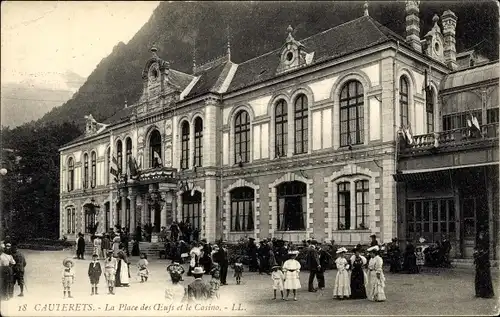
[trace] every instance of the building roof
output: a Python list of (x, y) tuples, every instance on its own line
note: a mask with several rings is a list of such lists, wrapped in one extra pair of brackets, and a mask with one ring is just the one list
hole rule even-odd
[(216, 85), (220, 80), (220, 76), (225, 78), (224, 73), (227, 77), (227, 66), (232, 63), (228, 61), (216, 65), (197, 74), (200, 78), (199, 79), (189, 93), (185, 97), (184, 99), (187, 99), (202, 95), (206, 93), (212, 92), (216, 92), (217, 88)]
[[(305, 50), (310, 53), (314, 52), (314, 57), (313, 64), (329, 60), (361, 50), (391, 40), (400, 41), (402, 45), (412, 48), (405, 43), (405, 39), (381, 24), (369, 16), (364, 16), (342, 24), (307, 38), (299, 41), (304, 45)], [(228, 91), (235, 91), (253, 84), (271, 79), (276, 76), (276, 70), (280, 62), (279, 55), (282, 49), (277, 49), (265, 54), (239, 64), (235, 75), (229, 87)]]
[(498, 60), (496, 61), (474, 67), (468, 68), (461, 70), (448, 74), (442, 82), (440, 86), (440, 90), (445, 90), (474, 84), (485, 81), (499, 78), (499, 64)]

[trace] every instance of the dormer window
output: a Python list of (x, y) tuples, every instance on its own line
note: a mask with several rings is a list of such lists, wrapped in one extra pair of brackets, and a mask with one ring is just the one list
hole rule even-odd
[(304, 50), (305, 46), (301, 43), (293, 38), (292, 33), (293, 29), (290, 25), (287, 30), (288, 34), (287, 38), (279, 54), (280, 62), (276, 71), (278, 73), (280, 73), (295, 69), (304, 65), (311, 64), (314, 54), (309, 54)]

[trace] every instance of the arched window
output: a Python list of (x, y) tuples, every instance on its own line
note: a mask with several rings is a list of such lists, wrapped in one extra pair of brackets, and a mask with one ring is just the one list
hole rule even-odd
[(287, 182), (280, 184), (277, 188), (277, 210), (278, 214), (277, 221), (277, 227), (279, 231), (298, 230), (306, 230), (307, 197), (306, 184), (298, 181), (293, 181), (291, 182)]
[(110, 184), (110, 178), (111, 172), (110, 174), (111, 160), (111, 148), (108, 148), (106, 154), (106, 161), (107, 167), (105, 171), (106, 175), (106, 184)]
[(254, 230), (254, 209), (254, 189), (247, 187), (241, 187), (232, 190), (230, 194), (231, 196), (231, 209), (230, 213), (231, 221), (230, 225), (231, 227), (231, 231), (250, 231)]
[(132, 155), (132, 142), (131, 138), (127, 138), (125, 142), (126, 144), (125, 162), (125, 166), (129, 166), (127, 165), (130, 164), (130, 160)]
[(340, 99), (340, 146), (346, 146), (358, 144), (362, 144), (364, 141), (364, 93), (362, 84), (358, 81), (354, 80), (346, 83), (341, 90)]
[(68, 177), (67, 188), (68, 192), (74, 190), (74, 161), (72, 157), (71, 156), (68, 160)]
[(160, 133), (158, 130), (154, 130), (151, 134), (150, 139), (150, 166), (154, 168), (162, 166), (162, 159), (161, 142), (162, 142)]
[(275, 157), (287, 156), (287, 148), (288, 126), (288, 116), (287, 105), (284, 100), (280, 100), (276, 105), (275, 110)]
[(234, 138), (235, 150), (234, 152), (235, 156), (235, 163), (245, 163), (250, 161), (250, 119), (249, 115), (247, 111), (242, 110), (235, 116), (235, 125), (234, 129), (235, 139)]
[(181, 126), (181, 169), (188, 169), (189, 167), (189, 145), (190, 129), (188, 121), (184, 121)]
[(400, 79), (400, 121), (401, 127), (409, 127), (409, 108), (408, 103), (409, 105), (408, 94), (409, 88), (407, 79), (403, 76)]
[(122, 148), (122, 142), (119, 140), (117, 143), (117, 151), (118, 173), (121, 174), (122, 172), (123, 155)]
[(203, 153), (203, 122), (201, 118), (197, 117), (194, 122), (194, 134), (195, 132), (194, 141), (195, 141), (194, 148), (194, 166), (199, 167), (203, 166), (202, 165)]
[(190, 191), (182, 193), (182, 220), (185, 224), (190, 223), (192, 230), (197, 229), (201, 230), (201, 207), (202, 197), (201, 192), (197, 191), (193, 191), (193, 196)]
[(432, 91), (432, 89), (428, 88), (426, 90), (426, 109), (427, 129), (427, 133), (431, 133), (434, 132), (434, 95)]
[(294, 118), (295, 126), (295, 146), (294, 153), (297, 154), (308, 153), (308, 110), (307, 97), (302, 94), (295, 101), (294, 107), (295, 119)]
[(84, 188), (88, 188), (89, 186), (89, 160), (88, 155), (86, 152), (84, 155), (84, 173), (83, 186)]
[(96, 170), (96, 153), (94, 150), (91, 154), (91, 187), (94, 188), (96, 187), (96, 175), (97, 177)]

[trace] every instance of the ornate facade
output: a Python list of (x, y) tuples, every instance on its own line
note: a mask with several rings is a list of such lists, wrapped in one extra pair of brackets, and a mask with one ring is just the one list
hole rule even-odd
[[(187, 74), (171, 69), (154, 48), (143, 72), (144, 93), (136, 104), (128, 106), (101, 124), (89, 124), (86, 134), (61, 148), (61, 236), (85, 230), (90, 223), (99, 222), (99, 232), (116, 224), (132, 228), (149, 223), (168, 227), (173, 220), (187, 221), (201, 230), (201, 237), (211, 241), (222, 237), (233, 242), (246, 235), (258, 239), (276, 237), (297, 241), (312, 237), (352, 245), (369, 241), (370, 234), (376, 234), (383, 243), (396, 236), (405, 237), (398, 212), (401, 201), (398, 188), (399, 135), (402, 130), (418, 135), (443, 131), (442, 84), (447, 76), (457, 68), (454, 31), (458, 19), (450, 10), (443, 13), (444, 32), (439, 27), (440, 18), (435, 16), (433, 29), (421, 40), (418, 19), (418, 1), (407, 1), (407, 40), (372, 19), (366, 9), (364, 16), (300, 41), (295, 40), (291, 26), (281, 48), (239, 64), (231, 61), (230, 53)], [(109, 172), (115, 157), (122, 176), (116, 182)], [(102, 208), (97, 216), (91, 211), (92, 199)]]

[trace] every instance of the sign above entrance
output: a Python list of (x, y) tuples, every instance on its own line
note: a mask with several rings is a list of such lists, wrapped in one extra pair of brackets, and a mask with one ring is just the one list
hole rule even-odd
[(175, 169), (163, 167), (164, 168), (158, 168), (150, 169), (142, 171), (140, 178), (141, 181), (153, 180), (176, 181), (177, 181), (177, 170)]

